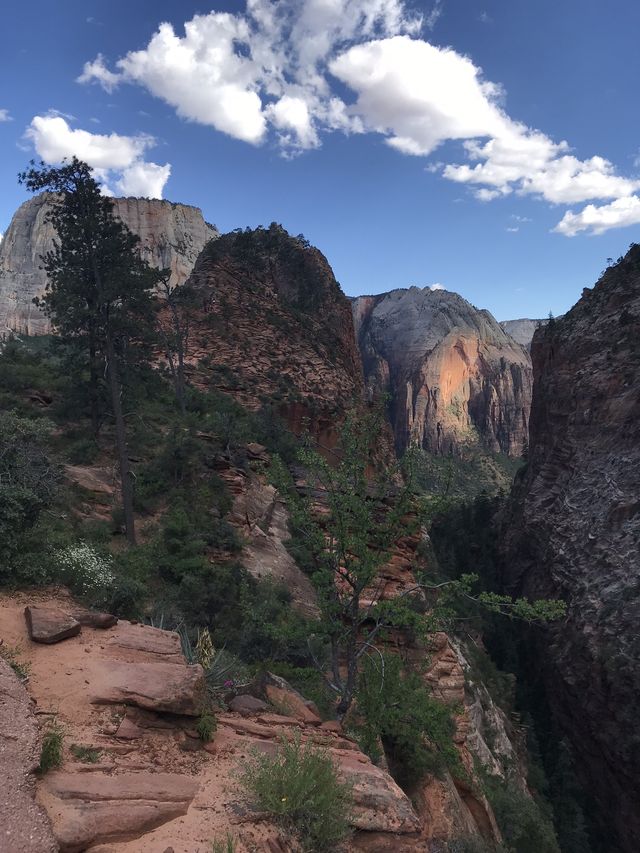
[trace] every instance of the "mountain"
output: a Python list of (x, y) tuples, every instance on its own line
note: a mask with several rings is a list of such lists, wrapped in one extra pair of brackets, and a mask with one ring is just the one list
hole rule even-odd
[[(31, 303), (34, 297), (42, 295), (46, 284), (46, 274), (41, 265), (40, 257), (50, 251), (53, 245), (54, 231), (47, 217), (50, 206), (50, 195), (43, 193), (28, 200), (16, 212), (0, 246), (0, 336), (12, 331), (32, 335), (46, 334), (51, 330), (49, 320)], [(208, 241), (218, 236), (217, 229), (204, 221), (200, 209), (191, 206), (152, 199), (128, 198), (114, 198), (114, 212), (140, 239), (140, 254), (154, 267), (171, 269), (171, 283), (182, 284), (189, 275), (200, 252)]]
[(539, 326), (544, 326), (549, 322), (548, 319), (533, 319), (524, 318), (520, 319), (510, 320), (500, 322), (500, 326), (523, 347), (530, 349), (534, 333)]
[(254, 411), (267, 401), (279, 406), (290, 428), (298, 433), (304, 420), (311, 420), (316, 437), (332, 444), (334, 427), (352, 402), (363, 398), (362, 372), (352, 323), (350, 306), (323, 254), (300, 238), (293, 237), (275, 223), (268, 228), (231, 232), (210, 243), (199, 257), (188, 283), (196, 294), (200, 309), (193, 322), (191, 335), (190, 374), (195, 385), (224, 391)]
[(539, 638), (532, 648), (533, 668), (542, 675), (555, 724), (572, 745), (582, 781), (597, 803), (596, 817), (607, 838), (606, 850), (631, 852), (640, 849), (640, 814), (638, 810), (638, 780), (640, 776), (640, 730), (636, 704), (640, 689), (640, 493), (640, 246), (634, 246), (616, 265), (609, 268), (593, 289), (587, 289), (571, 311), (536, 332), (531, 347), (535, 380), (530, 426), (529, 462), (514, 489), (506, 524), (506, 576), (510, 592), (537, 597), (562, 597), (567, 601), (567, 619)]
[(527, 436), (532, 377), (530, 358), (526, 350), (505, 332), (488, 311), (477, 309), (457, 294), (437, 289), (411, 287), (377, 295), (357, 297), (352, 302), (354, 321), (364, 368), (365, 381), (370, 393), (389, 393), (391, 397), (391, 417), (397, 446), (400, 451), (414, 441), (433, 453), (444, 454), (459, 450), (464, 444), (480, 442), (486, 449), (516, 456), (521, 455)]

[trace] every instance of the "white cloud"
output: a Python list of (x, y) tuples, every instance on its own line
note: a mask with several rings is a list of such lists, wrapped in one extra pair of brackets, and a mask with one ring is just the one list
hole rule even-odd
[(640, 224), (640, 197), (634, 195), (626, 197), (619, 198), (608, 204), (597, 206), (591, 203), (577, 213), (568, 211), (554, 229), (558, 233), (571, 237), (581, 232), (585, 232), (596, 235), (601, 234), (612, 228), (622, 227)]
[[(113, 92), (118, 85), (120, 80), (119, 75), (112, 72), (106, 66), (102, 54), (98, 54), (93, 61), (89, 61), (84, 64), (82, 74), (77, 78), (77, 82), (82, 83), (86, 83), (94, 80), (100, 83), (103, 89), (109, 93)], [(86, 19), (89, 21), (93, 19)]]
[[(566, 141), (556, 141), (508, 115), (501, 86), (485, 79), (481, 68), (451, 47), (437, 47), (419, 36), (434, 25), (443, 9), (443, 0), (434, 0), (423, 16), (412, 14), (401, 0), (246, 0), (246, 11), (233, 14), (214, 11), (195, 16), (184, 24), (184, 33), (163, 22), (143, 49), (129, 52), (110, 70), (101, 54), (84, 66), (79, 82), (96, 82), (109, 92), (122, 83), (137, 84), (173, 107), (186, 120), (197, 122), (257, 146), (274, 137), (285, 155), (319, 147), (324, 132), (379, 133), (387, 144), (403, 154), (426, 157), (447, 142), (460, 142), (462, 156), (430, 167), (447, 179), (469, 187), (476, 199), (485, 202), (513, 194), (532, 196), (552, 204), (570, 205), (596, 201), (619, 202), (618, 208), (629, 207), (640, 181), (618, 174), (613, 164), (601, 156), (578, 159)], [(566, 222), (583, 215), (568, 213), (556, 230), (568, 234)], [(336, 80), (353, 94), (348, 98)], [(489, 17), (483, 12), (479, 18), (487, 24)]]
[(164, 185), (170, 174), (170, 165), (160, 166), (154, 163), (145, 162), (143, 158), (146, 151), (155, 145), (155, 139), (147, 135), (125, 136), (114, 133), (108, 134), (96, 134), (80, 129), (71, 128), (66, 119), (60, 115), (50, 114), (33, 118), (25, 136), (30, 140), (39, 156), (47, 163), (57, 165), (66, 157), (76, 156), (94, 168), (96, 178), (102, 183), (105, 194), (111, 194), (110, 180), (115, 179), (119, 191), (141, 196), (161, 198)]
[(8, 110), (3, 108), (4, 109), (0, 109), (0, 122), (8, 122), (13, 120), (11, 116), (10, 115)]
[(512, 233), (516, 233), (520, 231), (519, 226), (516, 226), (512, 227), (507, 227), (506, 230), (507, 232)]
[(436, 291), (443, 291), (447, 289), (440, 283), (436, 283), (429, 286), (429, 290), (433, 292)]
[(0, 234), (0, 244), (2, 243), (4, 235), (1, 231)]

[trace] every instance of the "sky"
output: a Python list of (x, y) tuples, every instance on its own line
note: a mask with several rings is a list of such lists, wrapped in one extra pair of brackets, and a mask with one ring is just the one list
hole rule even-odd
[(347, 295), (370, 294), (413, 285), (446, 287), (502, 319), (563, 314), (608, 264), (640, 238), (640, 50), (640, 4), (635, 0), (459, 0), (295, 0), (195, 3), (185, 0), (30, 0), (3, 8), (3, 48), (0, 63), (0, 234), (27, 195), (15, 178), (32, 157), (54, 164), (74, 154), (92, 165), (107, 194), (158, 197), (195, 205), (223, 231), (279, 221), (293, 234), (302, 233), (325, 253)]

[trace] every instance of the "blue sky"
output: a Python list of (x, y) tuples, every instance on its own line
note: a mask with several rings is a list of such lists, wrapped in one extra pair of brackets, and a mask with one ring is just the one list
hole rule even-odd
[(0, 60), (0, 232), (5, 230), (15, 209), (27, 197), (14, 178), (33, 155), (53, 162), (72, 152), (90, 161), (112, 193), (159, 195), (201, 207), (206, 218), (223, 230), (278, 221), (294, 233), (303, 233), (326, 254), (346, 293), (353, 295), (438, 282), (503, 319), (564, 313), (595, 280), (610, 256), (615, 258), (640, 237), (640, 113), (636, 108), (640, 74), (640, 4), (633, 0), (508, 0), (458, 0), (408, 4), (395, 0), (254, 0), (201, 5), (189, 2), (123, 0), (35, 0), (7, 5), (3, 12), (3, 49)]

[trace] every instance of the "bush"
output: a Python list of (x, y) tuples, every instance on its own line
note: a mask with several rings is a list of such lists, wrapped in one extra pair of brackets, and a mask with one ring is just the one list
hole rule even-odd
[(58, 768), (62, 765), (63, 759), (63, 750), (64, 730), (54, 716), (49, 723), (44, 733), (41, 748), (40, 760), (38, 770), (42, 775), (52, 769)]
[(514, 785), (495, 777), (487, 776), (484, 781), (484, 787), (487, 798), (493, 810), (506, 846), (517, 853), (560, 853), (560, 849), (550, 816), (541, 805)]
[(60, 581), (64, 583), (75, 593), (86, 597), (96, 603), (101, 603), (113, 589), (116, 579), (112, 567), (112, 559), (102, 555), (95, 549), (82, 540), (74, 544), (55, 552), (53, 559)]
[(204, 743), (211, 741), (212, 737), (215, 733), (217, 729), (217, 722), (214, 715), (208, 711), (203, 711), (198, 719), (196, 726), (196, 730), (201, 741)]
[(278, 752), (275, 756), (256, 754), (242, 765), (240, 779), (255, 806), (261, 811), (267, 812), (278, 823), (293, 834), (307, 853), (334, 853), (348, 836), (351, 795), (349, 786), (339, 781), (334, 763), (327, 752), (308, 743), (302, 744), (299, 734), (292, 742), (282, 738)]
[(397, 655), (385, 654), (383, 671), (380, 660), (371, 658), (366, 661), (359, 680), (357, 696), (357, 707), (361, 720), (356, 721), (354, 728), (363, 749), (373, 758), (377, 758), (378, 744), (382, 742), (394, 776), (400, 784), (406, 787), (411, 786), (429, 773), (440, 774), (446, 767), (459, 776), (463, 774), (463, 769), (453, 738), (455, 727), (449, 707), (433, 698), (417, 672), (403, 672), (401, 661)]

